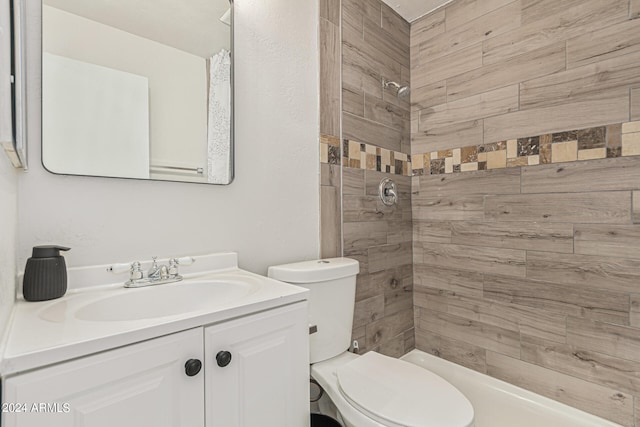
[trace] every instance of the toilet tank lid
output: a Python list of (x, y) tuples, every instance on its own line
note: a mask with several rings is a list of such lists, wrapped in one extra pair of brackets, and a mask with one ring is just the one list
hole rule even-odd
[(357, 260), (346, 258), (332, 258), (326, 259), (299, 262), (269, 267), (268, 272), (268, 277), (288, 283), (308, 283), (328, 281), (357, 275), (359, 271), (359, 264)]

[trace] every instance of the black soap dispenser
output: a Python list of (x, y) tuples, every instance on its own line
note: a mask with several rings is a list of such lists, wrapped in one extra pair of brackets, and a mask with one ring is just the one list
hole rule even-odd
[(66, 293), (67, 287), (67, 273), (64, 257), (60, 255), (60, 251), (68, 251), (70, 248), (55, 245), (33, 247), (32, 257), (28, 259), (26, 264), (23, 281), (23, 295), (26, 301), (42, 301), (49, 300), (61, 297)]

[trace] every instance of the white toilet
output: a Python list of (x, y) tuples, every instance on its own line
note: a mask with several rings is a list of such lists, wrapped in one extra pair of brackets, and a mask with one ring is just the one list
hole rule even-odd
[(346, 258), (335, 258), (317, 261), (308, 261), (270, 267), (268, 273), (269, 277), (310, 289), (309, 318), (310, 327), (317, 327), (317, 332), (310, 334), (310, 352), (311, 376), (320, 384), (335, 406), (346, 427), (472, 427), (474, 423), (474, 410), (467, 398), (451, 384), (428, 370), (404, 361), (382, 355), (372, 351), (360, 356), (347, 351), (350, 345), (355, 298), (356, 276), (359, 271), (359, 262)]

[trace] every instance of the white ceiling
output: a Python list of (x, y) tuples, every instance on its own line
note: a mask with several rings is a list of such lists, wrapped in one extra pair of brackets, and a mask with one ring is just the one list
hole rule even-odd
[(223, 47), (229, 49), (229, 27), (218, 20), (229, 8), (229, 0), (184, 0), (180, 1), (170, 0), (44, 0), (45, 4), (119, 29), (206, 58), (217, 52)]
[[(221, 24), (218, 19), (229, 8), (229, 0), (189, 0), (188, 2), (171, 0), (43, 0), (46, 4), (123, 30), (206, 58), (223, 47), (228, 48), (229, 28)], [(453, 0), (382, 0), (409, 22), (413, 21)]]
[(406, 20), (411, 22), (424, 15), (453, 0), (382, 0), (392, 8)]

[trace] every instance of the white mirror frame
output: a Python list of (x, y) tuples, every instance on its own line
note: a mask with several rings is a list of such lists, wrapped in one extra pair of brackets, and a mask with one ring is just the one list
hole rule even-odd
[[(57, 175), (101, 177), (105, 178), (128, 179), (138, 179), (159, 182), (179, 182), (191, 184), (222, 185), (229, 185), (234, 181), (235, 175), (235, 95), (234, 72), (235, 68), (234, 35), (234, 0), (226, 0), (229, 4), (231, 12), (229, 17), (231, 30), (230, 34), (231, 68), (230, 84), (231, 88), (230, 113), (230, 141), (228, 151), (214, 154), (214, 160), (219, 158), (224, 160), (225, 168), (222, 172), (220, 177), (216, 177), (212, 180), (205, 182), (166, 178), (138, 178), (127, 176), (122, 176), (76, 173), (67, 173), (60, 171), (48, 169), (44, 153), (44, 135), (42, 139), (42, 165), (46, 171)], [(42, 19), (42, 8), (43, 0), (39, 0), (32, 3), (39, 9), (38, 14)], [(11, 1), (16, 2), (21, 1), (25, 2), (28, 0), (0, 0), (0, 4), (5, 1)], [(183, 168), (174, 168), (170, 166), (162, 166), (162, 168), (173, 169), (185, 169)], [(29, 12), (33, 13), (31, 6), (32, 2), (29, 2), (30, 7)], [(199, 169), (194, 168), (187, 168), (195, 172)], [(31, 15), (28, 24), (32, 25)], [(29, 33), (32, 34), (34, 30), (32, 28)], [(38, 30), (42, 30), (42, 25)], [(42, 31), (39, 35), (42, 37)]]
[(25, 82), (24, 45), (25, 13), (23, 0), (0, 0), (0, 142), (12, 163), (17, 168), (27, 169), (26, 130), (26, 114), (25, 103), (26, 99)]

